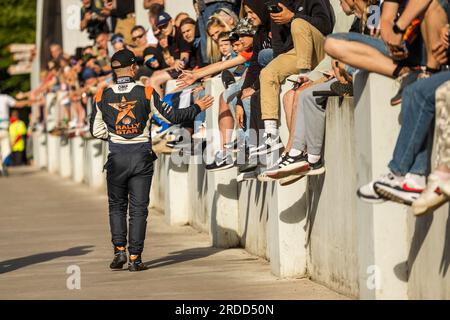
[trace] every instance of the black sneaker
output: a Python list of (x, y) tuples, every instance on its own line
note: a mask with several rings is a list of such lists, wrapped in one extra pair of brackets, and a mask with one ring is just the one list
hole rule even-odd
[(148, 269), (142, 261), (141, 255), (136, 255), (138, 256), (130, 256), (130, 259), (128, 263), (128, 269), (130, 272), (134, 272), (143, 271)]
[(239, 183), (244, 181), (255, 180), (258, 178), (258, 171), (256, 167), (253, 171), (245, 172), (241, 173), (237, 176), (236, 181)]
[(275, 164), (275, 165), (268, 169), (259, 173), (258, 178), (259, 181), (262, 182), (269, 182), (274, 180), (275, 178), (272, 177), (267, 175), (267, 173), (278, 169), (280, 164), (284, 161), (287, 156), (288, 155), (283, 153), (280, 158), (279, 158)]
[(322, 159), (322, 157), (319, 161), (313, 164), (309, 162), (308, 161), (307, 170), (305, 173), (305, 175), (309, 176), (318, 175), (325, 173), (325, 168)]
[(118, 270), (122, 269), (124, 265), (127, 261), (127, 256), (126, 251), (124, 247), (115, 247), (114, 250), (114, 258), (111, 264), (110, 263), (110, 268), (114, 270)]
[(221, 153), (217, 153), (215, 159), (215, 160), (212, 164), (206, 165), (205, 169), (211, 172), (219, 171), (228, 169), (234, 166), (234, 161), (233, 161), (231, 156), (222, 154)]
[(301, 168), (296, 171), (292, 172), (281, 180), (280, 179), (280, 184), (285, 185), (287, 185), (296, 181), (305, 176), (310, 176), (319, 175), (325, 173), (325, 167), (324, 167), (322, 159), (319, 160), (319, 161), (313, 164), (309, 162), (308, 161), (307, 165)]
[(332, 92), (342, 97), (347, 96), (353, 96), (353, 84), (354, 83), (350, 82), (346, 84), (343, 84), (338, 81), (333, 83), (332, 83), (330, 88)]
[(421, 70), (413, 70), (410, 72), (405, 74), (398, 78), (397, 79), (400, 83), (400, 87), (397, 93), (391, 100), (391, 105), (394, 106), (401, 104), (402, 100), (402, 93), (405, 88), (409, 85), (413, 83), (417, 80), (419, 76), (422, 72)]
[(258, 166), (258, 164), (254, 163), (244, 163), (246, 164), (239, 165), (238, 168), (239, 173), (246, 173), (254, 171)]
[(270, 134), (265, 134), (264, 136), (264, 140), (262, 144), (256, 147), (250, 149), (250, 157), (260, 156), (263, 155), (267, 155), (277, 150), (279, 150), (283, 148), (284, 147), (279, 136), (274, 136)]
[(276, 165), (269, 169), (265, 172), (269, 177), (275, 179), (279, 179), (287, 176), (298, 171), (302, 171), (304, 167), (308, 166), (308, 156), (304, 151), (299, 155), (294, 157), (287, 154), (284, 155), (278, 160)]
[(230, 85), (235, 83), (236, 81), (232, 73), (228, 70), (224, 70), (221, 75), (223, 86), (224, 84), (225, 89), (229, 89), (228, 88)]

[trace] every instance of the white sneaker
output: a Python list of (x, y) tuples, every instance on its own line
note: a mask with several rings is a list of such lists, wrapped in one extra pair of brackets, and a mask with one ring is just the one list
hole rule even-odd
[(282, 148), (283, 148), (283, 144), (279, 136), (275, 136), (266, 133), (263, 137), (264, 141), (258, 146), (250, 149), (250, 157), (260, 156), (269, 154), (273, 152)]
[(389, 173), (381, 176), (377, 179), (359, 188), (357, 192), (358, 197), (362, 200), (369, 203), (382, 203), (386, 201), (378, 191), (375, 186), (377, 184), (386, 185), (390, 185), (392, 188), (401, 187), (402, 183), (403, 183), (404, 177), (400, 177), (393, 174), (390, 171)]
[(425, 187), (424, 181), (425, 177), (416, 175), (408, 174), (404, 177), (394, 175), (393, 173), (389, 173), (381, 179), (375, 181), (374, 186), (374, 191), (382, 197), (388, 200), (402, 204), (410, 206), (414, 201), (418, 199)]

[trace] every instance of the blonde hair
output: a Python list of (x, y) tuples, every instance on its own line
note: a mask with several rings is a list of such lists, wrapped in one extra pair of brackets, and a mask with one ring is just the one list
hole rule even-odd
[(218, 43), (213, 40), (209, 34), (209, 29), (213, 27), (218, 26), (222, 28), (224, 28), (224, 32), (230, 32), (232, 28), (218, 15), (214, 15), (210, 17), (208, 21), (206, 31), (207, 29), (207, 53), (211, 63), (213, 63), (217, 62), (221, 60), (221, 54), (220, 52)]
[(369, 9), (371, 5), (377, 5), (379, 4), (379, 0), (365, 0), (364, 3), (365, 5), (364, 12), (361, 18), (362, 33), (364, 33), (365, 29), (366, 29), (367, 21), (369, 13)]

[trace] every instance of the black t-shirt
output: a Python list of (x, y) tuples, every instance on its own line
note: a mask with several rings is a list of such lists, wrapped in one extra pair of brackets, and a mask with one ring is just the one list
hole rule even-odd
[(168, 40), (169, 46), (169, 50), (172, 55), (175, 59), (180, 59), (180, 56), (182, 52), (190, 52), (192, 49), (190, 45), (184, 40), (181, 33), (177, 27), (176, 29), (175, 36), (173, 37), (169, 37)]
[(201, 68), (202, 67), (206, 66), (207, 65), (203, 62), (202, 55), (200, 40), (200, 38), (196, 38), (193, 43), (189, 44), (189, 61), (187, 67), (187, 69), (194, 69), (197, 67)]
[(117, 8), (111, 12), (111, 16), (119, 18), (122, 19), (126, 18), (127, 15), (135, 12), (135, 1), (133, 0), (117, 0)]
[[(81, 20), (83, 20), (88, 12), (92, 13), (93, 17), (88, 23), (87, 26), (87, 30), (90, 39), (95, 39), (96, 35), (99, 33), (104, 32), (109, 33), (110, 31), (106, 21), (106, 19), (101, 13), (101, 8), (96, 7), (94, 3), (95, 2), (92, 2), (90, 7), (89, 8), (83, 7), (81, 9)], [(104, 20), (102, 21), (95, 18), (100, 17)]]

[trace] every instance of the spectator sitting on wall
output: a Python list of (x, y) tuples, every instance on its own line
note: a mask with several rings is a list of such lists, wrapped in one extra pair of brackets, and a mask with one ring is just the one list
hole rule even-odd
[(124, 37), (121, 33), (117, 33), (119, 34), (114, 34), (111, 38), (111, 44), (113, 48), (114, 52), (112, 53), (122, 50), (126, 48)]
[(201, 78), (215, 74), (227, 69), (232, 68), (247, 63), (251, 58), (253, 54), (253, 36), (257, 29), (251, 25), (247, 19), (241, 19), (233, 33), (243, 36), (238, 38), (241, 43), (242, 47), (238, 53), (238, 56), (230, 60), (222, 61), (215, 63), (194, 71), (183, 71), (183, 74), (179, 77), (178, 82), (180, 88), (186, 87), (194, 83)]
[(169, 72), (159, 72), (153, 75), (151, 79), (151, 84), (153, 88), (158, 88), (158, 89), (168, 81), (172, 79), (176, 79), (189, 61), (191, 48), (189, 44), (184, 40), (182, 35), (178, 28), (176, 28), (175, 23), (169, 14), (162, 12), (157, 18), (156, 25), (159, 30), (162, 37), (167, 37), (168, 43), (168, 49), (175, 60), (174, 64), (170, 66), (174, 69)]
[[(260, 79), (261, 85), (261, 106), (262, 120), (264, 120), (265, 132), (264, 142), (253, 150), (259, 155), (264, 155), (283, 147), (279, 134), (278, 125), (280, 104), (279, 99), (281, 84), (288, 76), (296, 74), (306, 74), (316, 67), (325, 56), (324, 45), (325, 37), (332, 32), (334, 25), (334, 15), (331, 5), (328, 0), (299, 0), (293, 2), (291, 6), (285, 6), (281, 0), (279, 4), (280, 13), (271, 13), (273, 38), (273, 45), (275, 53), (275, 57), (268, 66), (262, 70)], [(287, 32), (292, 40), (291, 44), (281, 40)], [(278, 54), (281, 47), (283, 52)]]
[(125, 37), (125, 42), (131, 45), (132, 41), (131, 36), (131, 32), (132, 28), (136, 25), (135, 6), (135, 0), (103, 0), (104, 4), (103, 13), (106, 16), (111, 16), (113, 19), (112, 24), (114, 33), (122, 33)]
[[(392, 158), (388, 165), (389, 172), (383, 175), (362, 187), (358, 191), (358, 196), (365, 201), (379, 203), (387, 200), (410, 205), (417, 200), (425, 189), (426, 177), (429, 173), (431, 150), (432, 146), (430, 142), (433, 135), (433, 125), (436, 108), (436, 98), (435, 93), (438, 88), (450, 79), (450, 71), (443, 70), (432, 72), (432, 75), (407, 86), (403, 92), (401, 118), (401, 128), (393, 154)], [(429, 30), (431, 34), (442, 34), (433, 44), (434, 49), (432, 59), (439, 65), (448, 63), (448, 29), (447, 24), (450, 20), (449, 2), (432, 2), (427, 9), (431, 11), (434, 23)], [(399, 19), (404, 18), (404, 13), (413, 11), (420, 14), (421, 2), (409, 2), (404, 12)], [(437, 184), (430, 183), (426, 192), (427, 194), (436, 190), (432, 188)], [(437, 197), (431, 197), (428, 204), (432, 205)], [(415, 16), (407, 16), (411, 21)], [(429, 62), (430, 57), (426, 57)]]
[(182, 35), (184, 40), (190, 47), (189, 52), (189, 61), (187, 64), (187, 69), (194, 69), (205, 66), (202, 60), (201, 47), (200, 42), (200, 38), (196, 38), (196, 21), (188, 17), (181, 21), (180, 26), (180, 31)]
[(143, 54), (144, 50), (148, 47), (147, 32), (143, 26), (138, 25), (133, 28), (131, 32), (133, 43), (133, 45), (126, 47), (134, 53), (137, 59), (138, 65), (142, 65), (143, 63)]
[(108, 45), (109, 43), (109, 34), (107, 33), (101, 33), (96, 36), (96, 44), (94, 52), (95, 52), (97, 56), (97, 60), (104, 74), (109, 73), (113, 70), (111, 69), (110, 64), (110, 57)]
[[(227, 24), (221, 17), (214, 15), (209, 18), (206, 27), (207, 39), (205, 40), (207, 43), (205, 50), (207, 50), (207, 58), (206, 63), (217, 62), (221, 60), (221, 56), (220, 51), (218, 47), (219, 35), (224, 32), (231, 32), (235, 26), (237, 22), (232, 25)], [(204, 50), (202, 45), (202, 52)]]
[[(200, 34), (203, 57), (203, 63), (217, 62), (219, 58), (216, 51), (216, 57), (209, 54), (211, 50), (207, 48), (214, 44), (212, 44), (208, 38), (209, 33), (208, 28), (209, 23), (211, 18), (215, 12), (221, 9), (228, 9), (237, 13), (239, 12), (239, 5), (238, 1), (234, 0), (197, 0), (197, 4), (199, 15), (199, 30)], [(217, 35), (224, 31), (231, 31), (237, 21), (235, 21), (233, 25), (228, 24), (229, 30), (221, 30)], [(223, 24), (227, 24), (224, 20)]]
[(80, 27), (81, 31), (87, 30), (90, 39), (94, 39), (97, 34), (101, 32), (105, 32), (109, 33), (109, 28), (106, 22), (106, 17), (102, 13), (103, 2), (99, 1), (91, 0), (82, 0), (81, 14), (81, 18)]
[(159, 43), (157, 37), (160, 33), (156, 25), (157, 18), (160, 14), (164, 12), (164, 6), (154, 3), (156, 4), (151, 5), (148, 12), (148, 17), (151, 28), (152, 29), (147, 32), (148, 43), (155, 46)]

